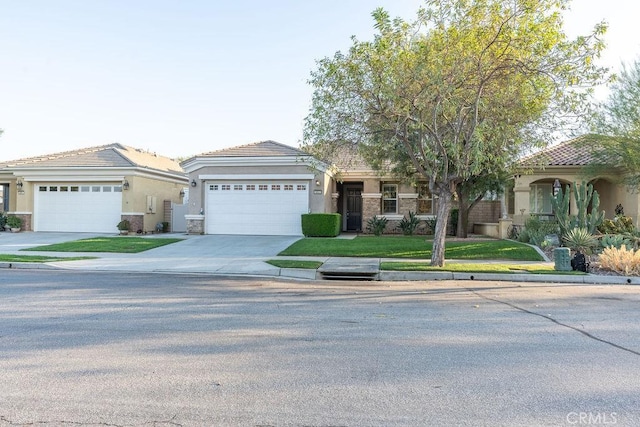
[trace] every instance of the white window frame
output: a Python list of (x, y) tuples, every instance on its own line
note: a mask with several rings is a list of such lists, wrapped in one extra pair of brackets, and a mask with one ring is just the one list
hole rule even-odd
[(553, 209), (551, 203), (551, 197), (553, 197), (553, 187), (551, 183), (538, 183), (530, 185), (530, 198), (529, 202), (530, 213), (532, 214), (553, 215)]
[[(398, 194), (398, 184), (388, 183), (382, 183), (382, 199), (381, 212), (383, 215), (388, 214), (398, 214), (398, 204), (399, 199)], [(395, 207), (394, 211), (386, 209), (386, 202), (391, 202), (390, 201), (394, 202)], [(390, 195), (393, 194), (393, 197)]]

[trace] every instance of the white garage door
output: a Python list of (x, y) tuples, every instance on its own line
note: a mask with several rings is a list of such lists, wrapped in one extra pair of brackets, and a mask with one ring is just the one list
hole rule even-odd
[(280, 235), (301, 235), (301, 214), (309, 212), (309, 185), (306, 181), (268, 182), (254, 182), (240, 181), (236, 182), (207, 182), (206, 223), (206, 234)]
[(48, 185), (41, 184), (35, 186), (34, 211), (34, 231), (85, 232), (113, 232), (117, 231), (116, 227), (121, 218), (122, 204), (122, 186), (118, 184), (73, 184), (67, 185)]

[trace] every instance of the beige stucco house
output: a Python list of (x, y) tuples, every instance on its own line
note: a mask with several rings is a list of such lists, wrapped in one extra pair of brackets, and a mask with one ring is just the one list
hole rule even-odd
[[(304, 213), (340, 213), (342, 217), (342, 232), (365, 232), (368, 220), (379, 215), (389, 220), (386, 232), (398, 232), (396, 225), (408, 212), (415, 212), (422, 221), (421, 230), (425, 230), (426, 220), (435, 218), (437, 200), (430, 195), (426, 184), (413, 185), (393, 178), (380, 176), (363, 162), (356, 159), (341, 167), (321, 162), (303, 151), (271, 140), (196, 155), (181, 164), (189, 176), (190, 188), (187, 227), (189, 233), (218, 234), (268, 234), (301, 235), (300, 215)], [(477, 210), (483, 218), (471, 218), (472, 222), (498, 221), (500, 209), (499, 201), (491, 201)]]
[(166, 207), (172, 202), (181, 204), (188, 181), (184, 171), (174, 160), (145, 151), (115, 143), (106, 145), (5, 162), (0, 162), (0, 185), (2, 189), (2, 212), (19, 216), (23, 221), (22, 229), (33, 231), (96, 232), (117, 232), (116, 226), (123, 218), (130, 221), (132, 231), (146, 232), (155, 230), (158, 223), (167, 221)]
[[(567, 185), (571, 186), (575, 181), (578, 185), (583, 181), (592, 184), (600, 198), (600, 210), (604, 210), (607, 218), (612, 218), (615, 214), (616, 205), (623, 205), (625, 215), (632, 217), (636, 225), (640, 225), (638, 221), (640, 206), (640, 198), (638, 193), (629, 190), (626, 186), (618, 184), (622, 171), (613, 169), (597, 177), (589, 177), (585, 175), (585, 167), (593, 162), (592, 149), (595, 142), (586, 135), (550, 147), (524, 159), (521, 163), (527, 172), (515, 177), (515, 181), (512, 198), (508, 208), (515, 224), (523, 224), (530, 216), (535, 215), (545, 218), (552, 218), (554, 214), (550, 203), (556, 187), (561, 186), (564, 192)], [(572, 196), (570, 207), (571, 212), (576, 212), (576, 204)]]

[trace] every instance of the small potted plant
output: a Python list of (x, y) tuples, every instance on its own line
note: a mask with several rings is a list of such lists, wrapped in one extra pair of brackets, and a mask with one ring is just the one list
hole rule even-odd
[(120, 221), (117, 225), (117, 227), (120, 232), (120, 234), (124, 235), (128, 234), (130, 227), (130, 223), (127, 219)]
[(10, 228), (11, 232), (19, 232), (21, 228), (22, 223), (22, 219), (21, 218), (14, 215), (11, 215), (7, 217), (6, 223)]

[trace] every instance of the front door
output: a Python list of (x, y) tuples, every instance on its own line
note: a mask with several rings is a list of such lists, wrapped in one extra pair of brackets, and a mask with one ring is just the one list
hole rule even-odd
[(360, 186), (355, 187), (345, 186), (344, 190), (346, 195), (345, 201), (346, 227), (346, 231), (351, 231), (356, 232), (362, 230), (362, 195), (361, 197), (362, 190)]

